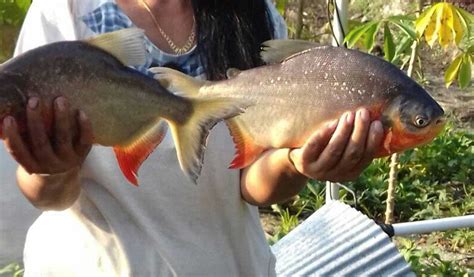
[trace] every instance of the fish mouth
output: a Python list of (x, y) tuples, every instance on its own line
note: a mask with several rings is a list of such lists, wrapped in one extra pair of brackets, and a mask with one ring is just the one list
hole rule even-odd
[(437, 118), (434, 123), (434, 125), (435, 129), (442, 128), (446, 125), (447, 120), (445, 116), (440, 116), (442, 117)]
[(434, 121), (432, 125), (431, 130), (429, 133), (429, 137), (432, 139), (436, 137), (444, 128), (447, 122), (447, 120), (445, 116), (440, 116), (442, 117), (439, 117)]

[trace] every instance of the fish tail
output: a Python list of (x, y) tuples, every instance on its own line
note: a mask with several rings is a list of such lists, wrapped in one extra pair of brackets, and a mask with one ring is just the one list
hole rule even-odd
[(173, 122), (169, 122), (170, 127), (175, 142), (179, 163), (181, 168), (190, 179), (195, 183), (201, 172), (206, 145), (206, 141), (210, 131), (219, 121), (231, 118), (243, 112), (247, 105), (246, 103), (237, 101), (229, 98), (194, 98), (189, 100), (193, 103), (194, 110), (192, 115), (188, 121), (182, 124)]
[(194, 97), (198, 95), (200, 89), (206, 81), (199, 80), (190, 76), (173, 69), (164, 67), (154, 67), (149, 69), (150, 72), (154, 73), (154, 79), (158, 80), (162, 86), (177, 95), (185, 96), (190, 97)]

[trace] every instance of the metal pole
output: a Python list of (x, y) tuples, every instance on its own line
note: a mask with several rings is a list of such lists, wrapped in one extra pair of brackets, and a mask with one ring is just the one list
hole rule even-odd
[(416, 222), (398, 223), (392, 225), (394, 230), (394, 236), (405, 236), (413, 234), (431, 233), (437, 231), (444, 231), (452, 229), (463, 228), (474, 228), (474, 215), (469, 215), (465, 216), (453, 217), (448, 218), (429, 220), (425, 220)]
[(337, 43), (333, 38), (333, 45), (335, 46), (339, 45), (343, 45), (344, 37), (345, 34), (347, 34), (348, 28), (348, 7), (349, 1), (347, 0), (335, 0), (333, 1), (336, 7), (336, 9), (334, 12), (333, 20), (332, 24), (335, 38), (337, 38)]
[[(343, 45), (344, 35), (347, 34), (348, 26), (348, 0), (335, 0), (334, 3), (337, 9), (333, 13), (333, 17), (332, 24), (333, 28), (334, 36), (337, 40), (337, 42), (334, 38), (332, 44), (335, 46), (339, 45)], [(326, 182), (326, 202), (333, 200), (339, 200), (339, 187), (331, 182)], [(328, 3), (329, 6), (329, 0)]]

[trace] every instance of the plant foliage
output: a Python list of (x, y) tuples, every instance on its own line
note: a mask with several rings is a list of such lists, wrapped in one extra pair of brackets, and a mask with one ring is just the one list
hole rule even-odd
[(382, 32), (384, 58), (388, 61), (398, 65), (402, 63), (401, 57), (407, 53), (414, 40), (420, 40), (424, 39), (429, 46), (433, 47), (437, 41), (440, 46), (446, 50), (449, 46), (459, 48), (461, 52), (452, 62), (444, 74), (446, 87), (449, 87), (456, 79), (460, 88), (465, 88), (469, 86), (472, 78), (471, 71), (474, 58), (474, 16), (468, 12), (449, 3), (441, 2), (428, 7), (420, 16), (416, 18), (412, 16), (393, 16), (379, 20), (373, 20), (360, 24), (349, 32), (345, 39), (348, 47), (357, 47), (365, 49), (370, 53), (374, 48), (378, 33)]
[(31, 3), (31, 0), (0, 0), (0, 25), (8, 24), (9, 25), (17, 26), (21, 24)]

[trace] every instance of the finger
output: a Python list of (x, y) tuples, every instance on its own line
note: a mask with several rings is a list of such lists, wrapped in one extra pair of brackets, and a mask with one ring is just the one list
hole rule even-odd
[[(42, 167), (47, 169), (48, 171), (55, 167), (60, 166), (60, 162), (56, 157), (53, 150), (51, 145), (50, 140), (46, 133), (41, 112), (41, 104), (38, 97), (33, 97), (29, 99), (27, 107), (27, 125), (29, 133), (29, 137), (31, 142), (31, 148), (35, 158), (37, 162), (41, 163)], [(54, 173), (52, 172), (42, 172), (45, 173)]]
[(320, 172), (326, 172), (330, 170), (337, 165), (341, 158), (345, 150), (347, 144), (352, 133), (354, 120), (354, 115), (351, 111), (342, 116), (338, 123), (338, 125), (328, 144), (323, 151), (314, 166), (313, 170)]
[(327, 144), (328, 144), (338, 124), (338, 120), (336, 120), (331, 122), (322, 129), (317, 131), (309, 138), (305, 144), (301, 149), (301, 162), (304, 164), (309, 164), (317, 160)]
[(38, 170), (38, 166), (35, 160), (31, 154), (28, 148), (19, 132), (18, 127), (13, 117), (7, 116), (3, 122), (3, 130), (4, 138), (6, 149), (17, 162), (30, 174), (34, 173)]
[(70, 160), (74, 159), (75, 155), (72, 145), (71, 125), (69, 120), (70, 116), (69, 109), (69, 104), (66, 98), (62, 97), (58, 97), (54, 102), (55, 133), (54, 134), (54, 149), (58, 155), (62, 160)]
[(358, 166), (361, 170), (368, 166), (374, 158), (383, 141), (383, 137), (384, 133), (382, 123), (379, 121), (375, 121), (371, 123), (368, 134), (366, 145), (366, 149), (365, 153)]
[(86, 115), (83, 111), (79, 111), (77, 120), (78, 122), (80, 134), (79, 138), (75, 146), (75, 150), (78, 156), (82, 158), (83, 159), (86, 157), (90, 150), (93, 142), (93, 136), (92, 127), (91, 123)]
[(346, 169), (350, 170), (356, 166), (364, 156), (365, 152), (368, 133), (370, 126), (370, 122), (369, 113), (366, 109), (362, 109), (357, 112), (355, 117), (354, 128), (351, 137), (342, 157), (338, 165), (340, 169), (346, 168)]

